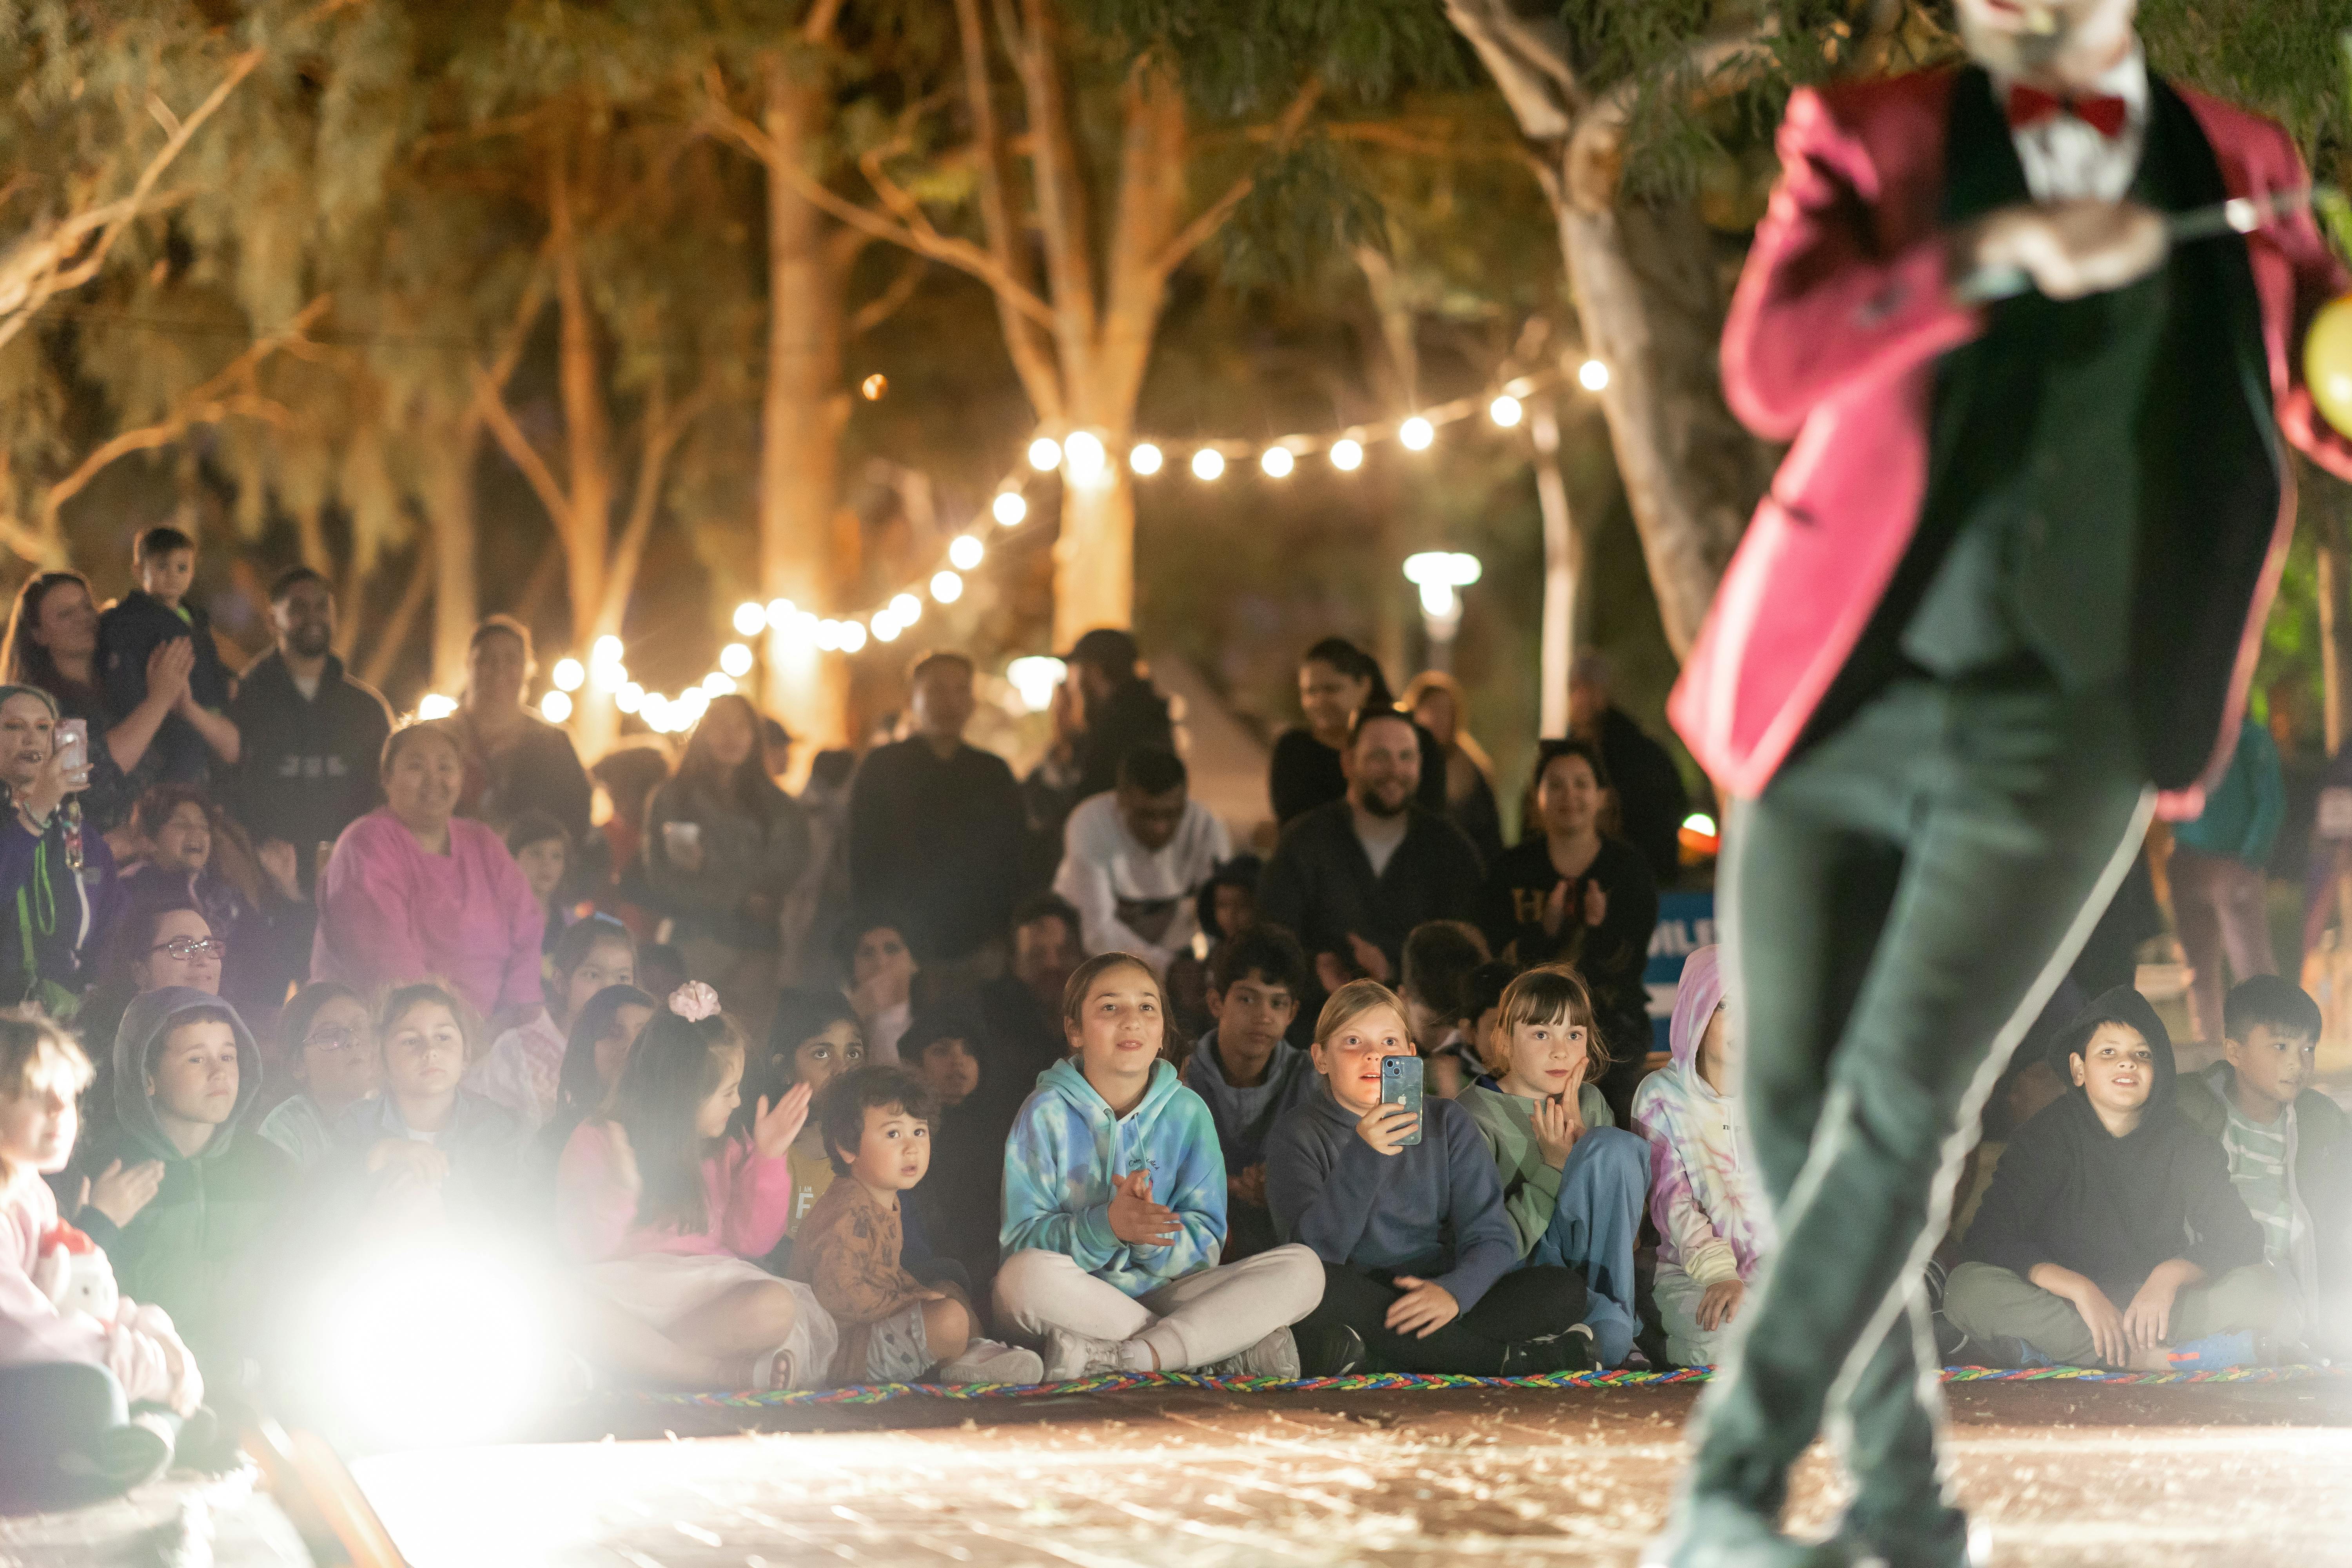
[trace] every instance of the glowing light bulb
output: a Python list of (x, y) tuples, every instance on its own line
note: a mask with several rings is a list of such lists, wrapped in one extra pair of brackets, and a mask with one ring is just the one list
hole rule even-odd
[(1007, 491), (999, 494), (992, 502), (991, 510), (995, 520), (1001, 526), (1013, 527), (1025, 520), (1028, 509), (1025, 500), (1018, 493)]
[(929, 583), (929, 590), (934, 599), (942, 604), (951, 604), (961, 597), (963, 587), (961, 577), (953, 571), (943, 570), (934, 574)]
[(1507, 428), (1518, 426), (1523, 416), (1523, 406), (1517, 397), (1505, 394), (1495, 398), (1488, 408), (1489, 416), (1496, 426)]
[(1090, 431), (1082, 430), (1071, 433), (1064, 444), (1063, 454), (1068, 476), (1072, 482), (1084, 487), (1091, 487), (1102, 483), (1108, 475), (1108, 456), (1102, 441)]
[(723, 672), (712, 672), (705, 677), (699, 689), (709, 698), (734, 693), (738, 689), (736, 682)]
[(814, 633), (814, 644), (821, 650), (829, 652), (839, 650), (841, 644), (841, 622), (827, 617), (819, 621)]
[(1287, 447), (1277, 446), (1267, 448), (1262, 455), (1259, 465), (1265, 475), (1277, 479), (1287, 477), (1293, 470), (1296, 458)]
[(1434, 428), (1431, 421), (1423, 416), (1415, 416), (1405, 420), (1399, 429), (1399, 438), (1402, 444), (1409, 449), (1418, 451), (1426, 449), (1433, 443)]
[(861, 394), (868, 401), (877, 401), (887, 393), (888, 387), (887, 376), (879, 373), (868, 374), (861, 383)]
[(1334, 467), (1343, 471), (1353, 471), (1360, 468), (1364, 460), (1364, 447), (1360, 442), (1352, 438), (1342, 438), (1333, 444), (1329, 453), (1330, 460)]
[(1032, 468), (1041, 472), (1050, 471), (1060, 465), (1062, 458), (1061, 446), (1051, 437), (1041, 436), (1033, 440), (1028, 448), (1027, 456)]
[(1213, 481), (1220, 478), (1224, 471), (1225, 462), (1222, 454), (1213, 448), (1204, 447), (1195, 452), (1191, 462), (1191, 468), (1195, 478), (1203, 481)]
[(900, 623), (886, 610), (876, 614), (871, 620), (872, 636), (878, 641), (887, 643), (896, 640), (902, 629)]
[(719, 659), (719, 667), (726, 675), (740, 679), (749, 674), (754, 661), (752, 651), (743, 644), (729, 644), (721, 650)]
[(793, 615), (795, 607), (790, 599), (779, 597), (769, 602), (765, 609), (765, 622), (770, 629), (782, 631)]
[(625, 714), (638, 712), (646, 694), (641, 686), (635, 682), (630, 682), (622, 686), (614, 694), (614, 704), (617, 710)]
[(592, 666), (618, 664), (624, 657), (624, 646), (617, 636), (606, 635), (598, 637), (593, 647), (591, 661)]
[(553, 668), (551, 677), (553, 684), (559, 690), (569, 693), (579, 689), (586, 679), (586, 671), (579, 660), (568, 657), (558, 661)]
[(983, 547), (978, 538), (964, 534), (951, 541), (948, 552), (950, 563), (959, 570), (968, 572), (975, 569), (980, 565), (983, 556)]
[(571, 717), (573, 707), (572, 699), (564, 692), (560, 690), (551, 690), (543, 695), (540, 706), (542, 717), (551, 723), (562, 723)]
[(416, 710), (417, 719), (429, 721), (446, 718), (457, 710), (457, 704), (454, 699), (438, 693), (428, 693), (419, 700)]
[(846, 620), (841, 623), (839, 637), (841, 651), (851, 655), (860, 651), (866, 645), (868, 634), (866, 625), (855, 620)]
[(912, 626), (919, 619), (923, 607), (920, 600), (911, 593), (901, 593), (894, 596), (887, 607), (892, 616), (903, 626)]
[(1158, 473), (1163, 466), (1164, 457), (1160, 447), (1149, 442), (1139, 444), (1131, 449), (1129, 459), (1129, 468), (1136, 474), (1148, 477)]
[(1585, 390), (1598, 392), (1606, 388), (1610, 380), (1610, 373), (1606, 364), (1597, 359), (1586, 359), (1578, 369), (1578, 381)]
[(756, 635), (765, 624), (766, 616), (764, 606), (757, 603), (748, 601), (738, 605), (733, 613), (732, 625), (739, 635), (748, 637)]

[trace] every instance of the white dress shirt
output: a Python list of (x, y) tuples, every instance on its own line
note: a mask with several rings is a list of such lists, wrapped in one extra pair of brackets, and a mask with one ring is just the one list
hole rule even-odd
[[(2042, 203), (2085, 198), (2116, 201), (2128, 195), (2145, 144), (2149, 114), (2150, 91), (2143, 48), (2136, 37), (2127, 54), (2100, 76), (2082, 96), (2111, 96), (2124, 100), (2128, 116), (2124, 130), (2112, 139), (2063, 110), (2011, 133), (2033, 200)], [(1992, 88), (2004, 113), (2013, 79), (1993, 72)]]

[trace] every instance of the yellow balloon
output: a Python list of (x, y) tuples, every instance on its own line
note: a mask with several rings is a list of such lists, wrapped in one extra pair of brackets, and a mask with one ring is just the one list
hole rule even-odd
[(2315, 402), (2326, 421), (2339, 433), (2352, 437), (2352, 293), (2329, 301), (2315, 317), (2305, 343), (2305, 375)]

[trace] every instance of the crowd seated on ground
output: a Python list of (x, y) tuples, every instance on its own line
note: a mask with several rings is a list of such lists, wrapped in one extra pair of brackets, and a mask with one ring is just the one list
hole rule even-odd
[[(339, 1260), (431, 1238), (481, 1237), (576, 1286), (543, 1337), (593, 1386), (770, 1390), (877, 1382), (1017, 1383), (1175, 1370), (1276, 1378), (1369, 1372), (1515, 1374), (1713, 1363), (1771, 1270), (1776, 1244), (1739, 1117), (1738, 979), (1712, 947), (1685, 960), (1663, 1068), (1650, 1072), (1643, 967), (1658, 894), (1648, 858), (1615, 834), (1611, 763), (1633, 742), (1545, 742), (1528, 837), (1492, 848), (1458, 686), (1417, 682), (1415, 725), (1355, 649), (1318, 644), (1301, 675), (1309, 714), (1276, 763), (1291, 818), (1262, 867), (1202, 807), (1126, 642), (1093, 648), (1093, 731), (1076, 731), (1063, 773), (1108, 784), (1056, 821), (1060, 874), (1045, 887), (1010, 770), (969, 744), (971, 661), (933, 652), (915, 668), (914, 729), (805, 808), (774, 781), (783, 752), (750, 701), (714, 701), (675, 777), (649, 746), (596, 773), (632, 820), (591, 827), (563, 734), (520, 713), (528, 634), (494, 621), (478, 635), (459, 717), (385, 728), (355, 780), (381, 700), (331, 662), (325, 583), (292, 573), (271, 591), (278, 649), (225, 704), (278, 773), (234, 769), (168, 636), (147, 652), (146, 687), (79, 759), (59, 743), (59, 689), (105, 713), (85, 584), (54, 573), (20, 595), (9, 662), (45, 684), (0, 687), (0, 891), (13, 906), (0, 989), (0, 1398), (43, 1413), (0, 1457), (0, 1505), (106, 1496), (169, 1463), (216, 1460), (225, 1417), (285, 1394), (277, 1342), (297, 1285)], [(1946, 1354), (1992, 1364), (2223, 1365), (2341, 1348), (2338, 1307), (2352, 1291), (2352, 1121), (2312, 1084), (2319, 1011), (2291, 982), (2259, 974), (2227, 994), (2223, 1061), (2180, 1082), (2163, 1024), (2129, 989), (2069, 1006), (2003, 1080), (1929, 1295)], [(164, 778), (133, 742), (157, 706), (187, 721)], [(101, 788), (118, 791), (123, 871), (94, 816)], [(68, 1283), (109, 1267), (103, 1313)]]

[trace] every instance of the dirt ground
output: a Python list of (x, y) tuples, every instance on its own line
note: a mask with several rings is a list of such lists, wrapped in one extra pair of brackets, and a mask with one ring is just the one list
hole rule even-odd
[[(1170, 1389), (1020, 1401), (926, 1401), (744, 1413), (623, 1406), (605, 1414), (606, 1440), (374, 1457), (354, 1469), (416, 1568), (460, 1564), (628, 1564), (647, 1568), (819, 1563), (1118, 1565), (1423, 1563), (1485, 1560), (1628, 1565), (1664, 1517), (1690, 1388), (1258, 1395)], [(1959, 1488), (2001, 1565), (2352, 1564), (2352, 1379), (2277, 1384), (2147, 1389), (2044, 1384), (1954, 1388), (1952, 1448)], [(1839, 1505), (1834, 1466), (1819, 1448), (1803, 1468), (1795, 1522), (1822, 1527)]]

